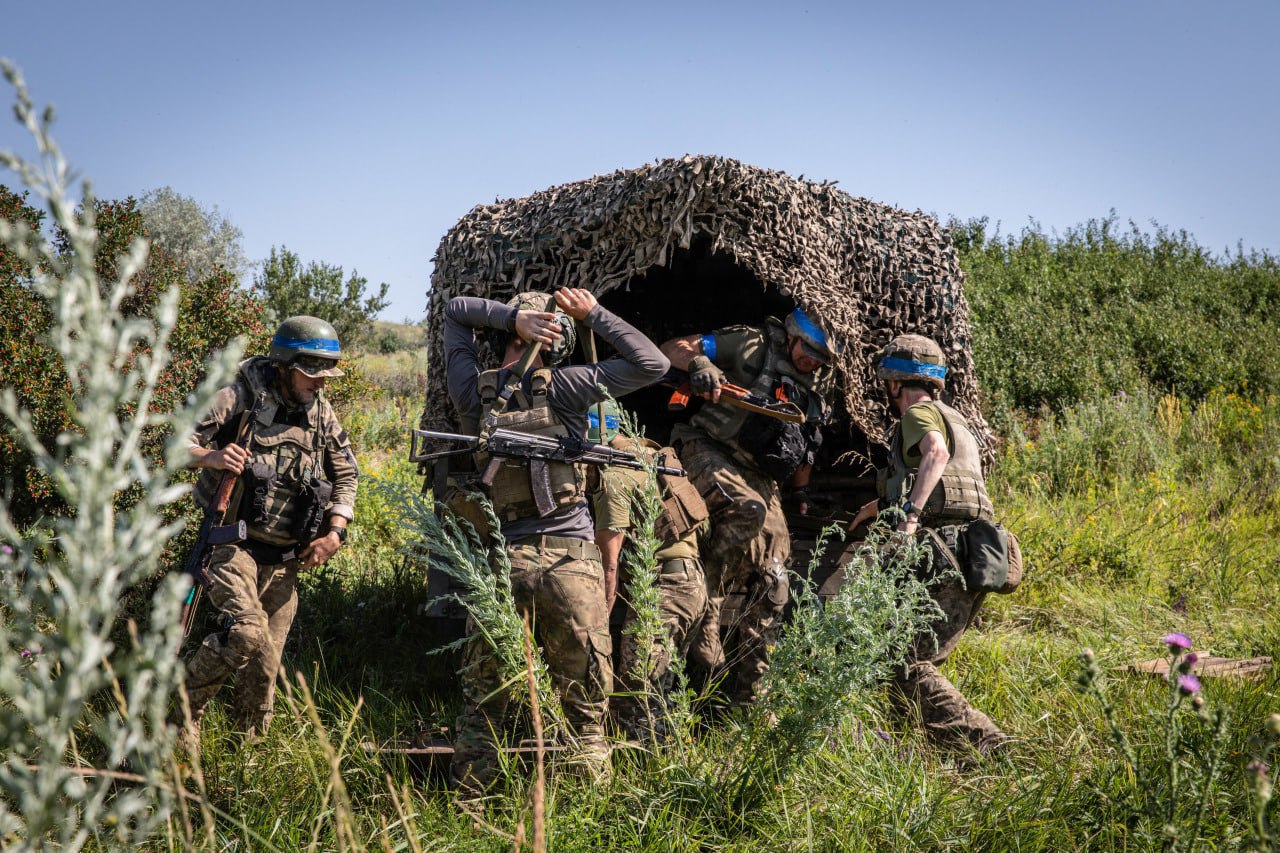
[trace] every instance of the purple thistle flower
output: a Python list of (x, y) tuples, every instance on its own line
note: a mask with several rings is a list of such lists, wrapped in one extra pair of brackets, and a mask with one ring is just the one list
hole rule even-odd
[(1198, 653), (1193, 652), (1189, 652), (1178, 662), (1177, 667), (1178, 671), (1182, 673), (1190, 672), (1199, 659)]
[(1175, 654), (1181, 651), (1186, 651), (1192, 649), (1192, 642), (1188, 636), (1180, 632), (1171, 632), (1163, 637), (1163, 641), (1169, 648), (1171, 653)]
[(7, 555), (11, 555), (15, 552), (13, 548), (7, 544), (2, 544), (4, 545), (0, 545), (0, 551)]
[(1197, 693), (1201, 690), (1201, 682), (1195, 675), (1187, 674), (1178, 676), (1178, 682), (1179, 690), (1185, 695), (1191, 695)]

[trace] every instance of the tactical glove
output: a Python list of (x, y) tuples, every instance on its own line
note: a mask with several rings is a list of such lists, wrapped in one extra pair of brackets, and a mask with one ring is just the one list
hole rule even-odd
[(718, 367), (706, 355), (700, 355), (693, 358), (689, 363), (690, 387), (693, 393), (702, 396), (712, 396), (725, 382), (725, 373)]

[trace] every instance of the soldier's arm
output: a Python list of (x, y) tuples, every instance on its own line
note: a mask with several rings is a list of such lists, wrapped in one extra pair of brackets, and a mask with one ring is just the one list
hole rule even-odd
[(331, 527), (343, 527), (354, 518), (354, 507), (358, 485), (359, 474), (357, 461), (348, 435), (335, 418), (331, 418), (326, 441), (325, 465), (326, 475), (334, 487), (327, 510)]
[[(566, 313), (581, 321), (597, 335), (614, 348), (618, 355), (595, 365), (576, 365), (555, 371), (552, 391), (557, 405), (581, 409), (603, 399), (599, 386), (603, 386), (616, 398), (652, 384), (663, 377), (671, 364), (656, 344), (634, 327), (597, 303), (588, 291), (566, 289), (556, 293)], [(562, 300), (561, 293), (569, 296)]]
[(662, 352), (669, 360), (671, 365), (679, 370), (688, 371), (691, 359), (703, 354), (702, 344), (704, 335), (694, 334), (671, 339), (663, 343), (660, 348)]
[(188, 465), (193, 468), (211, 468), (241, 473), (249, 455), (246, 450), (228, 438), (228, 430), (234, 430), (236, 418), (243, 413), (245, 406), (241, 398), (239, 382), (222, 388), (216, 394), (210, 411), (197, 425), (190, 439), (189, 450), (191, 460)]
[[(915, 507), (923, 506), (936, 487), (950, 458), (944, 434), (935, 430), (929, 430), (917, 445), (921, 454), (921, 459), (912, 490), (908, 498)], [(909, 514), (899, 528), (910, 534), (918, 527), (919, 518), (918, 514)]]
[(485, 328), (511, 332), (515, 327), (516, 309), (491, 300), (473, 297), (454, 297), (445, 308), (443, 321), (443, 342), (446, 382), (451, 400), (461, 418), (479, 418), (483, 414), (477, 391), (477, 384), (480, 371), (475, 330)]

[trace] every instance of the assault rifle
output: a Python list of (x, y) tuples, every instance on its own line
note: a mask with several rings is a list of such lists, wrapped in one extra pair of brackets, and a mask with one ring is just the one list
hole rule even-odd
[[(720, 388), (721, 395), (718, 403), (789, 423), (802, 424), (806, 422), (806, 415), (795, 403), (782, 399), (772, 399), (729, 383), (723, 383)], [(688, 406), (691, 396), (689, 373), (672, 367), (660, 381), (662, 385), (674, 389), (666, 407), (671, 411), (682, 411)]]
[[(211, 546), (243, 542), (247, 537), (247, 527), (242, 519), (227, 524), (226, 520), (232, 493), (240, 475), (228, 470), (223, 470), (213, 498), (204, 513), (196, 543), (187, 560), (183, 572), (192, 578), (192, 587), (184, 601), (181, 618), (183, 628), (180, 645), (185, 642), (192, 629), (203, 590), (210, 583), (207, 568)], [(248, 450), (260, 411), (265, 404), (266, 396), (264, 392), (259, 394), (252, 409), (243, 416), (235, 443)]]
[[(528, 460), (535, 502), (541, 515), (550, 514), (555, 508), (550, 488), (548, 461), (599, 465), (611, 465), (644, 471), (648, 466), (632, 453), (570, 436), (559, 437), (539, 436), (499, 427), (486, 438), (460, 434), (427, 431), (418, 429), (412, 430), (410, 462), (422, 462), (443, 457), (475, 452), (486, 452), (492, 457), (480, 478), (480, 483), (487, 487), (492, 485), (502, 458), (511, 458)], [(462, 443), (464, 447), (428, 453), (424, 445), (429, 441)], [(684, 469), (663, 465), (660, 457), (653, 467), (660, 473), (670, 476), (683, 477), (687, 475)]]

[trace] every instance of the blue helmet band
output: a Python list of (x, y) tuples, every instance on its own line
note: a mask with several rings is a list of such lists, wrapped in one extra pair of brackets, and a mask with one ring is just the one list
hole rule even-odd
[(287, 338), (276, 335), (272, 341), (272, 345), (297, 350), (305, 349), (341, 353), (339, 343), (336, 339), (328, 338), (313, 338), (309, 339)]
[[(618, 430), (618, 416), (606, 413), (605, 418), (605, 425), (607, 430)], [(598, 429), (599, 425), (599, 418), (595, 411), (588, 412), (588, 425), (590, 429)]]
[(791, 315), (798, 329), (814, 341), (829, 351), (838, 352), (840, 347), (833, 347), (824, 331), (815, 324), (801, 308), (797, 307)]
[(881, 360), (880, 365), (882, 369), (895, 371), (906, 374), (927, 376), (941, 380), (946, 378), (947, 367), (939, 365), (892, 357), (886, 357)]

